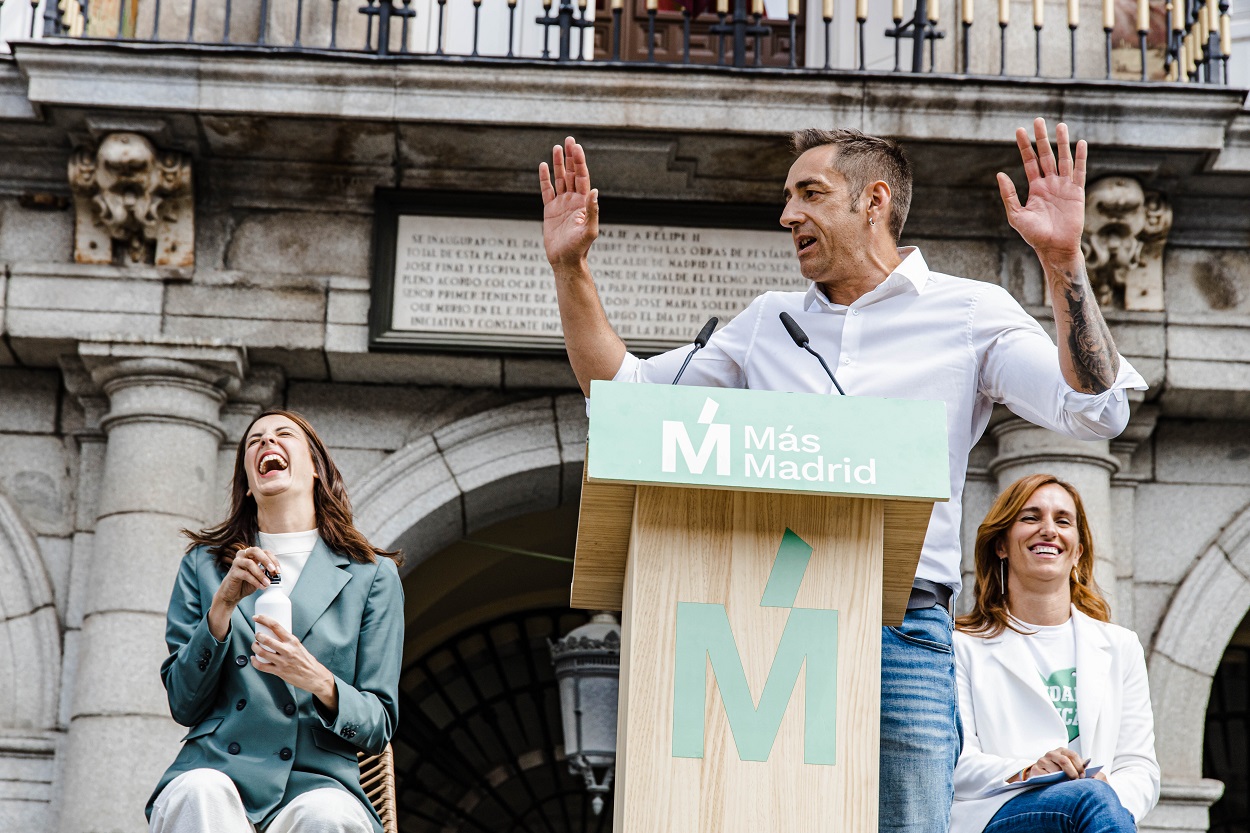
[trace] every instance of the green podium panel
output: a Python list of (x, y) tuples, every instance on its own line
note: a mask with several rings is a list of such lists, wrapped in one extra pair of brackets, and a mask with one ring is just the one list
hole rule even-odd
[(780, 493), (813, 493), (929, 501), (950, 499), (945, 404), (940, 402), (677, 386), (643, 385), (595, 381), (592, 385), (587, 477), (590, 481), (756, 490)]

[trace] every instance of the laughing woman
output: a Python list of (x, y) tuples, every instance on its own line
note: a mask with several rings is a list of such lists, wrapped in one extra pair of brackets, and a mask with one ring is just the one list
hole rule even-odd
[[(372, 546), (355, 527), (341, 476), (310, 424), (292, 411), (268, 411), (250, 424), (237, 449), (230, 514), (221, 524), (196, 533), (180, 567), (166, 621), (170, 654), (160, 669), (173, 718), (189, 728), (179, 755), (160, 781), (147, 808), (152, 833), (287, 833), (381, 833), (381, 824), (360, 787), (356, 752), (381, 753), (395, 729), (403, 631), (403, 597), (394, 554)], [(265, 616), (254, 615), (257, 594), (280, 575), (278, 587), (290, 597), (291, 631)], [(257, 633), (256, 624), (270, 628), (274, 634)]]
[(1160, 780), (1153, 745), (1153, 721), (1142, 648), (1134, 632), (1108, 623), (1109, 609), (1093, 581), (1094, 545), (1081, 499), (1074, 487), (1049, 475), (1034, 475), (1017, 480), (999, 496), (978, 531), (975, 547), (975, 598), (972, 613), (958, 620), (954, 643), (964, 744), (955, 771), (950, 833), (1130, 833), (1158, 800)]

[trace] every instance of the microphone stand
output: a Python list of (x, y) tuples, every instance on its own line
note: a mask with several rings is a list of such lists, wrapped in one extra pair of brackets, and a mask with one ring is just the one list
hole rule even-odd
[(805, 343), (800, 346), (809, 353), (817, 358), (826, 373), (837, 390), (841, 395), (846, 396), (845, 392), (838, 383), (834, 375), (821, 355), (812, 349), (809, 344)]
[(783, 311), (779, 316), (780, 320), (795, 344), (817, 358), (829, 378), (840, 395), (846, 395), (822, 356), (810, 347), (810, 339), (789, 313)]
[(718, 317), (712, 317), (705, 324), (696, 337), (693, 343), (694, 347), (688, 354), (671, 384), (675, 386), (687, 368), (695, 353), (706, 345), (718, 323)]

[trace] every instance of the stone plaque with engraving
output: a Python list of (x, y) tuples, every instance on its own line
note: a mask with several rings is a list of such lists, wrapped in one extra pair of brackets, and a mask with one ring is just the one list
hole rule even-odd
[[(399, 214), (394, 245), (394, 271), (387, 327), (374, 343), (488, 349), (564, 349), (553, 277), (543, 249), (541, 221), (493, 218)], [(745, 308), (754, 297), (768, 290), (805, 290), (788, 232), (629, 224), (603, 224), (589, 261), (609, 320), (631, 349), (646, 354), (688, 343), (710, 315), (720, 316), (722, 325)]]

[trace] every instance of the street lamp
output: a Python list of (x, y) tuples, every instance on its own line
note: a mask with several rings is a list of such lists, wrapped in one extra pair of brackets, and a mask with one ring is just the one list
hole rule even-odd
[(559, 691), (566, 756), (570, 772), (582, 776), (587, 790), (593, 797), (592, 806), (596, 815), (601, 813), (614, 776), (616, 741), (621, 629), (613, 613), (600, 611), (593, 616), (590, 622), (573, 630), (562, 639), (549, 643)]

